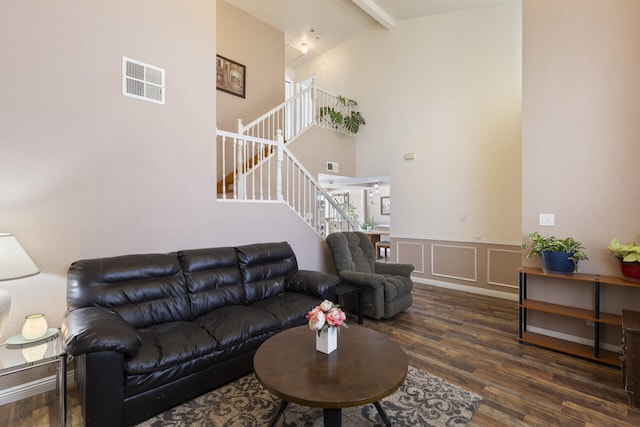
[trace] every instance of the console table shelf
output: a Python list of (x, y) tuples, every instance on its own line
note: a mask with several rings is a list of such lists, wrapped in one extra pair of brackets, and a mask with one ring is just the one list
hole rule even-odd
[(524, 331), (520, 341), (551, 349), (565, 353), (600, 362), (615, 366), (620, 366), (620, 361), (619, 354), (615, 352), (600, 349), (598, 357), (594, 357), (594, 348), (590, 346), (576, 343), (535, 333)]
[[(619, 367), (621, 363), (618, 353), (600, 349), (600, 326), (604, 324), (622, 327), (622, 315), (600, 312), (600, 284), (640, 288), (640, 283), (630, 282), (617, 277), (583, 274), (577, 273), (569, 275), (563, 275), (543, 272), (542, 269), (523, 267), (518, 270), (519, 274), (519, 329), (518, 338), (520, 342), (529, 343)], [(575, 281), (580, 282), (593, 287), (594, 301), (592, 310), (540, 301), (527, 298), (527, 276), (535, 276)], [(545, 312), (571, 318), (592, 321), (594, 325), (594, 342), (593, 346), (575, 343), (527, 331), (527, 311)]]

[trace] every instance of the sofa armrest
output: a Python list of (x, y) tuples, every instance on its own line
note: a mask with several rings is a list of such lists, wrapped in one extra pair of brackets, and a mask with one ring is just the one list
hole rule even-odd
[(68, 353), (75, 356), (87, 353), (107, 351), (113, 351), (132, 355), (136, 354), (141, 344), (141, 340), (134, 328), (116, 313), (100, 307), (82, 307), (67, 312), (64, 316), (61, 331)]
[(375, 269), (376, 273), (381, 274), (386, 274), (397, 275), (401, 276), (410, 277), (411, 272), (414, 270), (414, 266), (410, 264), (392, 263), (385, 263), (375, 262)]
[(326, 299), (331, 299), (334, 293), (334, 288), (339, 282), (338, 276), (317, 271), (302, 270), (298, 270), (288, 275), (285, 280), (285, 290), (289, 292), (297, 292), (309, 295), (316, 296)]
[(340, 279), (351, 284), (361, 286), (365, 286), (370, 287), (375, 289), (383, 285), (387, 281), (384, 277), (378, 274), (373, 273), (369, 273), (359, 272), (348, 270), (344, 270), (339, 273)]

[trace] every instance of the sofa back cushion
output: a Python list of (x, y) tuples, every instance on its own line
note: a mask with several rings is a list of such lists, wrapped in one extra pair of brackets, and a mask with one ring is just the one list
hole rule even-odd
[(67, 304), (69, 309), (90, 306), (97, 306), (107, 308), (117, 313), (136, 328), (140, 328), (172, 321), (192, 319), (185, 282), (176, 252), (168, 254), (149, 254), (129, 255), (98, 259), (81, 260), (73, 263), (68, 270), (67, 293)]
[(246, 293), (243, 285), (238, 263), (238, 257), (235, 249), (230, 247), (178, 251), (178, 257), (186, 279), (187, 288), (191, 302), (191, 309), (194, 317), (199, 317), (219, 307), (229, 305), (242, 305), (246, 303)]
[(291, 247), (286, 241), (277, 243), (265, 243), (242, 246), (236, 248), (240, 265), (240, 270), (246, 293), (247, 302), (251, 303), (283, 293), (285, 289), (284, 281), (287, 275), (298, 270), (297, 260)]

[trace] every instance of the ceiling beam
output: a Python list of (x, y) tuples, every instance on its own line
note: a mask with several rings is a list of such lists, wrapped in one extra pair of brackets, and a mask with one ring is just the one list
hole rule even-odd
[(395, 26), (395, 20), (390, 16), (379, 6), (372, 0), (351, 0), (359, 7), (388, 30), (392, 30)]

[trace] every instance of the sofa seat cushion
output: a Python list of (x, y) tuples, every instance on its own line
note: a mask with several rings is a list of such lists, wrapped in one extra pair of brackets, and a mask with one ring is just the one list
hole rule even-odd
[(284, 328), (293, 326), (297, 326), (306, 323), (305, 314), (314, 307), (320, 304), (322, 300), (318, 297), (294, 293), (284, 293), (252, 304), (252, 307), (257, 308), (270, 313), (278, 320), (279, 326)]
[(217, 350), (221, 350), (237, 344), (252, 337), (271, 331), (278, 329), (281, 323), (274, 315), (267, 311), (252, 306), (238, 305), (232, 305), (219, 308), (194, 320), (194, 323), (208, 332), (217, 343)]
[(125, 374), (143, 374), (161, 370), (184, 363), (215, 351), (217, 343), (207, 332), (192, 322), (178, 321), (156, 325), (146, 328), (137, 330), (142, 342), (141, 346), (135, 356), (125, 361)]
[[(237, 378), (252, 372), (251, 366), (245, 366), (243, 355), (254, 353), (263, 342), (276, 332), (269, 332), (249, 339), (220, 351), (213, 352), (175, 366), (149, 373), (126, 376), (124, 393), (125, 399), (136, 396), (167, 385), (173, 388), (171, 393), (179, 393), (184, 385), (183, 381), (187, 378), (198, 378), (202, 377), (202, 381), (210, 381), (218, 384), (219, 379), (231, 375)], [(232, 368), (235, 372), (215, 372), (221, 369), (221, 365)], [(175, 385), (170, 384), (175, 382)]]

